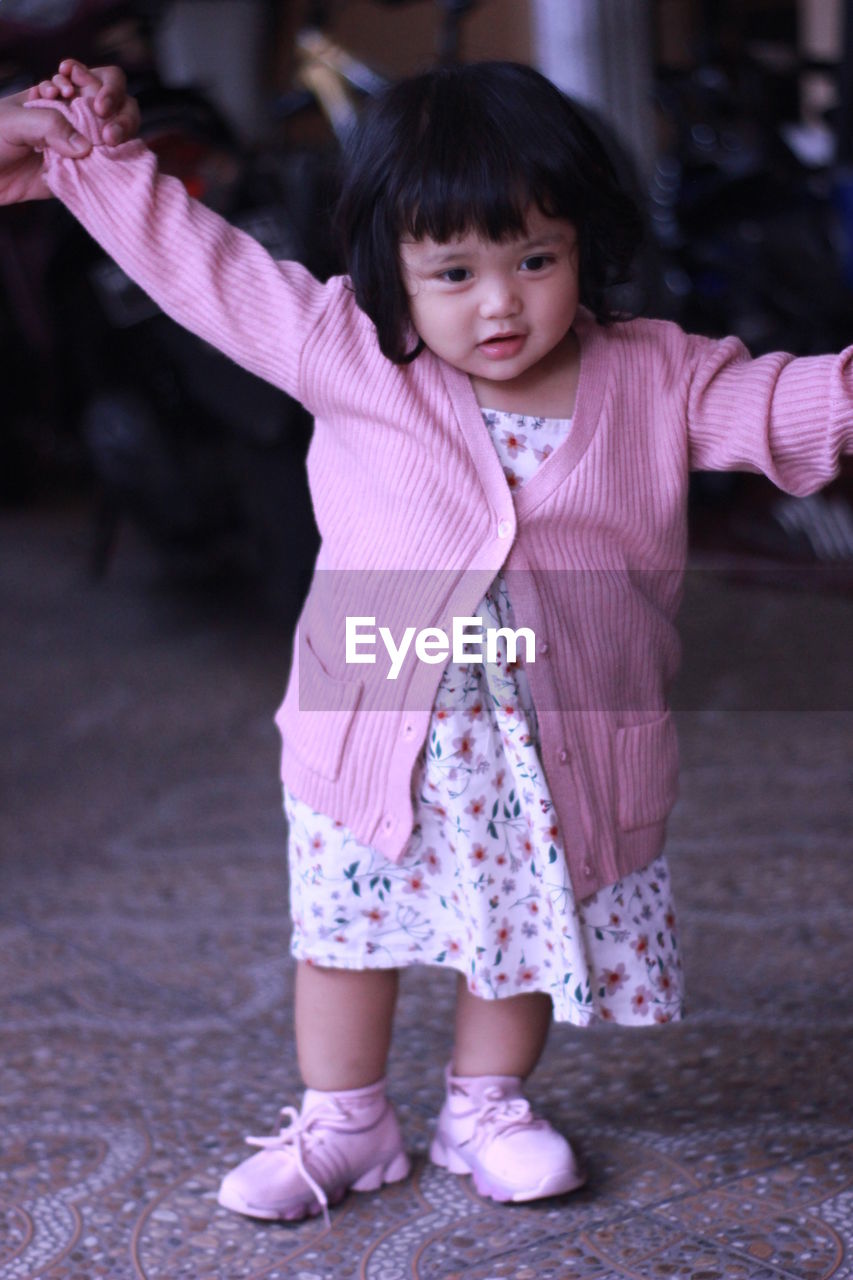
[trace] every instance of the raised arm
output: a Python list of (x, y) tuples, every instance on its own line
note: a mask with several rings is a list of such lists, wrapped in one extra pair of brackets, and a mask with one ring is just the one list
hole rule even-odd
[(703, 338), (690, 338), (692, 374), (688, 392), (688, 422), (691, 468), (698, 470), (741, 470), (765, 473), (780, 489), (802, 496), (822, 488), (838, 474), (840, 455), (853, 453), (853, 346), (834, 356), (796, 357), (778, 352), (753, 359), (740, 341), (732, 337), (719, 342)]
[(189, 197), (179, 180), (159, 174), (155, 157), (139, 140), (113, 147), (102, 143), (102, 124), (89, 97), (29, 102), (27, 108), (61, 110), (92, 147), (88, 155), (77, 161), (55, 150), (45, 151), (45, 181), (111, 257), (167, 314), (252, 372), (301, 399), (300, 362), (305, 340), (329, 302), (330, 291), (297, 262), (276, 263), (256, 241)]

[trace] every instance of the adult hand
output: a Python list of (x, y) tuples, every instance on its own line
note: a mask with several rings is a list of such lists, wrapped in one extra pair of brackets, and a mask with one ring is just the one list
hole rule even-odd
[[(74, 94), (48, 81), (21, 93), (0, 98), (0, 205), (50, 197), (51, 193), (44, 181), (42, 151), (48, 147), (65, 156), (79, 159), (89, 153), (92, 144), (75, 132), (73, 125), (57, 110), (28, 110), (23, 103), (37, 99), (68, 99)], [(127, 97), (124, 73), (117, 67), (99, 68), (91, 71), (79, 64), (62, 63), (60, 68), (68, 67), (67, 82), (94, 98), (94, 111), (103, 118), (111, 117), (104, 130), (104, 141), (114, 146), (135, 135), (138, 129), (139, 113), (134, 99)]]

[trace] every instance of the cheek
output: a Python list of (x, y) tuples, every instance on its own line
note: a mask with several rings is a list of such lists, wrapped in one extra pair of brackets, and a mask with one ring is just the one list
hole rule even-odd
[(576, 310), (578, 302), (578, 286), (577, 277), (574, 273), (565, 278), (564, 287), (560, 290), (559, 305), (559, 309), (565, 313), (572, 313)]
[(403, 291), (407, 299), (410, 315), (413, 316), (418, 308), (423, 295), (419, 282), (415, 279), (405, 270), (401, 270), (399, 278), (402, 286)]
[(420, 331), (427, 331), (432, 338), (441, 334), (448, 326), (450, 318), (439, 302), (427, 292), (422, 292), (414, 297), (410, 296), (409, 303), (410, 315), (415, 326)]
[(423, 311), (422, 298), (416, 293), (409, 293), (408, 298), (408, 304), (409, 316), (415, 328), (420, 332), (420, 327), (423, 321)]

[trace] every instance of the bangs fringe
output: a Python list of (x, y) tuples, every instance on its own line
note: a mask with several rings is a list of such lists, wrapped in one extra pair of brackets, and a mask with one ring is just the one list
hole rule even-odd
[(449, 78), (445, 82), (437, 77), (429, 101), (422, 103), (412, 151), (413, 165), (405, 185), (399, 190), (394, 204), (399, 235), (418, 240), (428, 237), (440, 244), (472, 232), (497, 243), (523, 233), (528, 208), (534, 203), (548, 217), (562, 201), (554, 198), (561, 179), (538, 146), (529, 155), (505, 127), (506, 103), (496, 103), (492, 112), (488, 100), (465, 83)]
[(346, 148), (343, 184), (335, 221), (357, 303), (375, 324), (380, 348), (389, 359), (403, 363), (415, 358), (424, 344), (408, 350), (409, 304), (398, 261), (400, 240), (429, 238), (441, 244), (470, 233), (498, 243), (523, 234), (528, 209), (535, 204), (545, 216), (566, 219), (577, 228), (580, 248), (579, 279), (581, 301), (602, 324), (625, 315), (610, 309), (608, 290), (626, 280), (642, 234), (642, 222), (635, 200), (622, 184), (602, 142), (578, 108), (537, 71), (515, 63), (475, 63), (426, 73), (395, 85), (367, 109)]

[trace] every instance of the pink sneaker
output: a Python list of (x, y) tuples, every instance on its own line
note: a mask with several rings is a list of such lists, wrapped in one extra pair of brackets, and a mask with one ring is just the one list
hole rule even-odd
[(264, 1148), (224, 1176), (217, 1199), (224, 1208), (255, 1218), (297, 1220), (323, 1212), (328, 1224), (328, 1205), (338, 1203), (348, 1190), (367, 1191), (406, 1177), (411, 1165), (404, 1151), (397, 1119), (385, 1093), (385, 1081), (352, 1091), (328, 1092), (306, 1089), (300, 1114), (292, 1107), (284, 1107), (281, 1114), (291, 1122), (275, 1136), (246, 1139), (250, 1144)]
[(505, 1076), (456, 1077), (448, 1069), (446, 1098), (430, 1150), (430, 1160), (456, 1174), (471, 1174), (478, 1193), (501, 1202), (519, 1202), (566, 1193), (582, 1185), (585, 1180), (569, 1143), (542, 1118), (535, 1115), (521, 1091), (521, 1078)]

